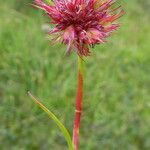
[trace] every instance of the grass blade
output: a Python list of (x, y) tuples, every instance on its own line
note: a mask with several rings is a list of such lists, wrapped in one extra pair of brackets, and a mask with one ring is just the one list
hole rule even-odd
[(46, 113), (47, 113), (50, 118), (54, 121), (61, 131), (68, 145), (69, 150), (73, 150), (73, 147), (71, 137), (68, 131), (65, 127), (53, 113), (48, 109), (36, 98), (29, 92), (28, 93), (28, 94), (40, 108)]

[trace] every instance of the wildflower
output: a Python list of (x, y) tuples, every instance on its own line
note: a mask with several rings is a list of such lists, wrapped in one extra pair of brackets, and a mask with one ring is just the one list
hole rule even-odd
[(44, 3), (42, 0), (34, 0), (33, 6), (44, 10), (51, 20), (51, 24), (55, 25), (51, 30), (47, 29), (47, 26), (43, 26), (44, 31), (48, 31), (48, 34), (52, 35), (54, 42), (61, 42), (68, 46), (66, 52), (69, 53), (74, 49), (78, 55), (78, 60), (77, 89), (76, 93), (75, 112), (73, 128), (72, 142), (68, 132), (62, 124), (48, 109), (32, 96), (30, 92), (28, 93), (34, 101), (54, 120), (61, 130), (68, 144), (69, 150), (78, 150), (79, 132), (80, 122), (82, 110), (83, 88), (83, 83), (84, 79), (83, 72), (83, 62), (82, 56), (89, 56), (90, 52), (89, 48), (94, 46), (97, 44), (105, 43), (108, 36), (115, 30), (119, 27), (119, 24), (114, 22), (120, 17), (121, 17), (124, 12), (121, 8), (121, 6), (116, 7), (116, 0), (53, 0), (53, 2), (49, 4)]
[(88, 56), (90, 53), (89, 47), (93, 47), (96, 44), (100, 44), (106, 42), (106, 38), (115, 30), (120, 26), (116, 23), (113, 22), (118, 19), (124, 13), (120, 6), (115, 8), (111, 7), (117, 2), (113, 0), (53, 0), (53, 5), (49, 5), (45, 3), (41, 0), (34, 0), (34, 6), (41, 9), (45, 11), (52, 21), (50, 23), (56, 26), (48, 33), (54, 35), (55, 38), (51, 39), (57, 42), (61, 42), (67, 45), (67, 52), (70, 53), (70, 51), (74, 49), (77, 53), (78, 55), (83, 56)]

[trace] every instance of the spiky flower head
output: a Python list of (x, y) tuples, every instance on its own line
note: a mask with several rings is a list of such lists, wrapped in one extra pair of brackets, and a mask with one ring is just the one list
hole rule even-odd
[(53, 40), (57, 42), (61, 42), (67, 45), (67, 51), (69, 54), (71, 50), (75, 50), (79, 56), (87, 56), (90, 54), (89, 47), (93, 47), (96, 44), (100, 44), (106, 42), (106, 38), (112, 33), (112, 31), (116, 30), (119, 26), (115, 21), (123, 14), (123, 9), (122, 11), (121, 6), (116, 6), (116, 1), (114, 0), (53, 0), (53, 4), (52, 5), (44, 3), (42, 0), (34, 0), (34, 6), (41, 9), (45, 11), (45, 12), (49, 17), (52, 21), (51, 22), (54, 26), (54, 28), (48, 33), (52, 35), (53, 35)]

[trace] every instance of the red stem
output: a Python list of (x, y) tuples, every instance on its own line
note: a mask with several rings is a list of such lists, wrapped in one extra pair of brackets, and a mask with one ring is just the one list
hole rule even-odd
[(78, 68), (77, 83), (76, 99), (75, 112), (74, 120), (73, 135), (73, 140), (74, 150), (78, 150), (78, 138), (79, 132), (80, 120), (82, 109), (82, 104), (83, 88), (83, 81), (82, 70), (81, 72), (80, 68)]

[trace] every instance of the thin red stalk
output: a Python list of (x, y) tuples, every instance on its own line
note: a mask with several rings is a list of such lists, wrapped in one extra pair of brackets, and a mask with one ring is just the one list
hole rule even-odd
[(82, 104), (83, 88), (83, 77), (82, 62), (83, 60), (80, 58), (78, 58), (78, 66), (77, 81), (77, 87), (76, 96), (75, 111), (74, 121), (73, 132), (73, 141), (72, 141), (74, 146), (74, 150), (78, 150), (78, 146), (79, 134), (80, 121), (82, 109)]

